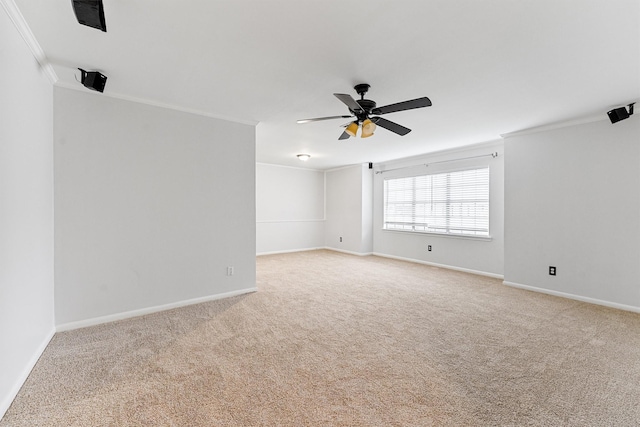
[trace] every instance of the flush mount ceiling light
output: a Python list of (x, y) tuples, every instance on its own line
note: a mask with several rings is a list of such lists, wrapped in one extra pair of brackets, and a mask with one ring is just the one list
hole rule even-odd
[(297, 156), (301, 161), (305, 161), (305, 162), (309, 160), (311, 156), (308, 154), (298, 154)]

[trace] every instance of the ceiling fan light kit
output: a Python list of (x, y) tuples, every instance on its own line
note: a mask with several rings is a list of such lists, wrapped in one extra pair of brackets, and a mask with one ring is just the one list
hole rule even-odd
[(372, 134), (374, 133), (364, 133), (364, 131), (361, 135), (361, 138), (367, 138), (374, 135)]
[[(419, 98), (388, 105), (382, 107), (378, 107), (375, 101), (365, 99), (364, 96), (368, 91), (371, 85), (364, 83), (354, 86), (355, 91), (362, 97), (358, 101), (348, 94), (333, 93), (337, 98), (347, 106), (351, 115), (349, 116), (333, 116), (299, 120), (296, 123), (306, 123), (341, 118), (351, 118), (355, 117), (355, 120), (347, 125), (345, 130), (338, 139), (341, 140), (356, 136), (358, 128), (362, 125), (361, 138), (367, 138), (373, 135), (376, 125), (402, 136), (407, 134), (412, 130), (389, 120), (377, 116), (385, 114), (419, 108), (427, 107), (432, 105), (430, 99), (426, 97)], [(371, 118), (370, 115), (378, 115)]]
[(371, 120), (367, 118), (362, 123), (362, 127), (361, 138), (365, 138), (369, 137), (373, 135), (376, 128), (376, 125)]
[(348, 125), (345, 131), (347, 134), (353, 137), (356, 137), (357, 132), (358, 128), (359, 127), (357, 122), (355, 121)]

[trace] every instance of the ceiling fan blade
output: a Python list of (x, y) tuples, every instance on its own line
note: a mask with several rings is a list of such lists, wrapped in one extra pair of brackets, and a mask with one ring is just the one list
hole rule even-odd
[(349, 139), (350, 137), (350, 136), (346, 131), (342, 133), (338, 139), (341, 140)]
[(297, 123), (300, 124), (312, 122), (328, 120), (336, 119), (341, 118), (349, 118), (353, 116), (346, 115), (342, 115), (340, 116), (330, 116), (326, 117), (314, 118), (305, 119), (297, 120)]
[(355, 101), (351, 95), (347, 94), (342, 94), (334, 93), (334, 97), (335, 96), (346, 105), (350, 110), (354, 112), (359, 113), (363, 112), (363, 110), (361, 106)]
[(395, 133), (399, 135), (403, 136), (411, 132), (411, 129), (407, 128), (396, 123), (388, 120), (381, 117), (372, 117), (370, 120), (374, 122), (377, 125)]
[(372, 109), (371, 112), (373, 114), (384, 114), (401, 111), (431, 106), (432, 104), (428, 97), (425, 97), (407, 101), (406, 101)]

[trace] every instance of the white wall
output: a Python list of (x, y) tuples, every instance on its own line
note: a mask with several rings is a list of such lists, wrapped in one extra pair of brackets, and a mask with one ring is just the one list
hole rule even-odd
[(53, 163), (52, 144), (52, 84), (41, 72), (34, 57), (9, 18), (4, 8), (0, 7), (0, 67), (2, 74), (0, 81), (0, 326), (0, 419), (53, 334), (54, 329), (53, 296)]
[(364, 164), (361, 168), (361, 185), (362, 209), (361, 232), (361, 253), (373, 253), (373, 210), (374, 190), (373, 186), (374, 178), (374, 173), (373, 169), (369, 169), (368, 164)]
[(325, 234), (325, 247), (358, 254), (370, 254), (373, 249), (373, 239), (371, 234), (372, 212), (372, 177), (373, 171), (368, 169), (368, 164), (363, 164), (326, 171), (326, 211)]
[(260, 254), (284, 252), (314, 249), (324, 246), (324, 172), (315, 170), (272, 165), (257, 163), (256, 171), (256, 253)]
[[(151, 308), (254, 289), (255, 282), (255, 127), (107, 97), (100, 94), (55, 87), (54, 95), (55, 242), (55, 298), (56, 324), (65, 327), (112, 319), (125, 313), (138, 314)], [(227, 276), (227, 265), (235, 268), (234, 276)]]
[[(374, 241), (374, 252), (379, 255), (406, 259), (499, 277), (503, 275), (504, 267), (504, 162), (502, 141), (476, 145), (465, 149), (417, 157), (375, 165), (375, 171), (387, 170), (387, 172), (375, 174), (374, 181), (373, 225)], [(434, 173), (483, 166), (490, 166), (490, 230), (491, 240), (472, 239), (431, 234), (413, 233), (383, 230), (383, 179), (421, 173)], [(452, 160), (485, 155), (497, 151), (499, 157), (493, 158), (489, 156), (464, 160), (450, 161)], [(427, 249), (429, 244), (433, 247), (431, 253)], [(430, 162), (428, 168), (423, 165)]]
[[(640, 309), (640, 118), (637, 114), (614, 125), (607, 120), (540, 132), (512, 136), (505, 139), (506, 163), (506, 178), (505, 193), (506, 203), (505, 282), (613, 305)], [(556, 277), (548, 274), (548, 266), (558, 267)]]

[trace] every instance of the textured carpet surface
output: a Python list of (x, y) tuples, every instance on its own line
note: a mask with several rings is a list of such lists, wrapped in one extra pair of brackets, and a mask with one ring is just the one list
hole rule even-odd
[(258, 257), (258, 292), (79, 330), (56, 334), (2, 421), (0, 426), (447, 426), (640, 426), (640, 315), (506, 287), (499, 280), (378, 257), (357, 257), (326, 250)]

